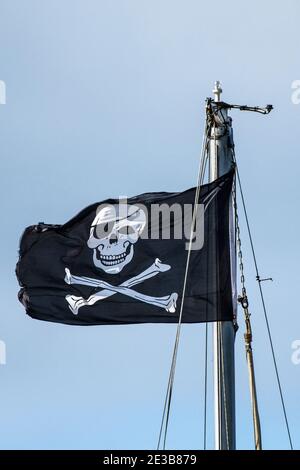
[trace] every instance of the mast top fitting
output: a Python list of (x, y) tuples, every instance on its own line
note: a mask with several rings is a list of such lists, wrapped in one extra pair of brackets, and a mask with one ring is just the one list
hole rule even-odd
[(216, 81), (214, 85), (213, 93), (214, 95), (214, 101), (216, 102), (220, 102), (220, 99), (222, 91), (223, 91), (221, 87), (221, 83), (220, 81)]
[(221, 81), (215, 81), (214, 87), (212, 91), (213, 91), (214, 99), (210, 98), (207, 98), (207, 104), (214, 104), (217, 108), (217, 110), (224, 109), (237, 109), (241, 111), (247, 111), (256, 112), (262, 114), (269, 114), (273, 109), (273, 105), (269, 104), (264, 107), (243, 105), (229, 104), (221, 101), (221, 95), (223, 91), (221, 85)]

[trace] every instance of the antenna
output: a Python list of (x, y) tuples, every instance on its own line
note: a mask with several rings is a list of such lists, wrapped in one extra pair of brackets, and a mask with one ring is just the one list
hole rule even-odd
[(219, 81), (215, 81), (213, 92), (214, 96), (214, 101), (216, 102), (220, 102), (220, 99), (222, 91), (223, 91), (221, 87), (221, 82)]

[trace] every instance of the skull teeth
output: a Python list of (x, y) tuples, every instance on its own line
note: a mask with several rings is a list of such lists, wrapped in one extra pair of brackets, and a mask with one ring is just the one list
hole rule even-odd
[(124, 261), (127, 255), (127, 254), (125, 251), (124, 253), (117, 255), (101, 255), (100, 253), (100, 261), (105, 265), (113, 265), (118, 264)]

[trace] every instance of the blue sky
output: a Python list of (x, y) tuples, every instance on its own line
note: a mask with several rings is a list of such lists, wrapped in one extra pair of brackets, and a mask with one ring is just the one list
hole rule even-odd
[[(299, 304), (297, 300), (299, 277), (299, 138), (300, 105), (291, 103), (291, 83), (299, 78), (299, 3), (295, 0), (238, 2), (131, 0), (118, 1), (74, 0), (36, 1), (0, 0), (0, 79), (6, 82), (7, 104), (0, 106), (0, 143), (1, 161), (0, 186), (2, 221), (0, 338), (7, 346), (7, 364), (0, 367), (0, 447), (5, 449), (60, 448), (138, 449), (155, 448), (157, 439), (175, 332), (175, 325), (108, 326), (80, 328), (34, 321), (27, 317), (17, 299), (18, 288), (14, 273), (19, 237), (25, 227), (36, 222), (63, 223), (88, 204), (111, 196), (132, 195), (148, 191), (179, 191), (195, 185), (204, 121), (204, 102), (217, 78), (223, 82), (224, 100), (234, 103), (257, 105), (272, 103), (276, 109), (269, 117), (233, 111), (236, 149), (256, 245), (261, 275), (275, 279), (264, 286), (270, 319), (295, 447), (300, 449), (299, 420), (300, 367), (291, 362), (291, 342), (300, 338)], [(168, 448), (195, 449), (203, 447), (203, 429), (204, 325), (185, 325), (182, 332), (168, 444)], [(254, 272), (245, 230), (243, 230), (243, 243), (254, 336), (254, 348), (264, 448), (288, 448), (288, 444)], [(236, 343), (237, 381), (237, 444), (239, 448), (253, 448), (250, 405), (243, 340), (244, 324), (239, 311), (239, 330)], [(213, 448), (212, 357), (210, 353), (208, 448)]]

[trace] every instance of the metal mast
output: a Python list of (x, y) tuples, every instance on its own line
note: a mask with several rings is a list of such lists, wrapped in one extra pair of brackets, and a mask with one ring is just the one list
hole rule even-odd
[[(234, 450), (236, 446), (235, 429), (235, 363), (234, 356), (235, 328), (233, 322), (230, 321), (214, 322), (213, 327), (214, 382), (215, 422), (215, 450)], [(209, 180), (213, 181), (227, 172), (231, 168), (233, 161), (232, 121), (228, 114), (228, 108), (220, 106), (214, 106), (214, 103), (220, 103), (222, 90), (220, 84), (217, 80), (213, 91), (214, 95), (214, 99), (211, 103), (212, 117), (212, 124), (209, 139)], [(236, 296), (236, 260), (235, 235), (233, 209), (233, 204), (230, 215), (231, 221), (231, 267), (233, 291), (233, 296)], [(236, 309), (236, 302), (234, 298), (233, 304)], [(236, 318), (236, 311), (232, 312)]]

